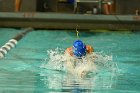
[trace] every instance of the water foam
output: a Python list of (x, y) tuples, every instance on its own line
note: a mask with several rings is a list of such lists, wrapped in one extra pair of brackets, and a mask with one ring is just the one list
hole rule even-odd
[[(118, 69), (116, 67), (117, 65), (113, 62), (113, 58), (112, 55), (105, 55), (104, 53), (100, 52), (96, 52), (89, 54), (88, 54), (84, 57), (82, 59), (78, 59), (73, 57), (71, 57), (67, 54), (65, 54), (63, 49), (57, 48), (53, 50), (47, 50), (47, 54), (48, 56), (45, 60), (41, 66), (41, 68), (43, 68), (55, 70), (61, 70), (66, 71), (71, 70), (77, 71), (81, 69), (85, 69), (91, 72), (96, 72), (102, 69), (110, 71)], [(74, 71), (70, 71), (72, 72)], [(74, 72), (73, 74), (75, 74)]]
[(45, 58), (45, 59), (42, 65), (41, 64), (41, 68), (43, 68), (55, 70), (63, 70), (64, 68), (63, 69), (63, 64), (66, 60), (65, 55), (64, 57), (63, 50), (61, 49), (57, 48), (54, 50), (47, 50), (47, 56), (49, 57)]
[[(101, 52), (96, 52), (89, 54), (81, 59), (77, 59), (73, 57), (68, 56), (70, 55), (65, 54), (63, 49), (55, 48), (57, 49), (52, 50), (48, 50), (47, 53), (47, 57), (44, 61), (40, 67), (46, 70), (46, 71), (50, 70), (48, 71), (58, 71), (57, 75), (55, 77), (57, 76), (58, 78), (58, 73), (61, 74), (63, 73), (61, 72), (66, 72), (68, 74), (72, 74), (72, 76), (80, 77), (80, 78), (84, 76), (84, 77), (93, 78), (94, 76), (94, 81), (93, 83), (103, 88), (111, 88), (114, 83), (115, 80), (117, 76), (117, 74), (116, 74), (118, 70), (116, 62), (113, 62), (113, 56), (111, 55), (106, 55), (105, 53)], [(41, 76), (45, 76), (46, 72), (42, 72), (41, 75)], [(50, 76), (52, 72), (51, 73), (49, 72), (49, 74)], [(54, 75), (53, 76), (54, 78)]]

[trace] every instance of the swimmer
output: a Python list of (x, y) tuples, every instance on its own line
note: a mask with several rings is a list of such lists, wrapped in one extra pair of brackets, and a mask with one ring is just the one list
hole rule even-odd
[[(87, 64), (82, 65), (82, 69), (80, 66), (81, 69), (78, 68), (80, 67), (74, 68), (76, 67), (75, 63), (76, 65), (79, 61), (77, 60), (81, 60), (80, 63), (81, 61), (82, 63), (82, 58), (86, 56), (88, 54), (93, 53), (94, 50), (92, 46), (88, 45), (86, 45), (80, 40), (76, 40), (73, 44), (73, 46), (66, 49), (65, 52), (68, 56), (69, 60), (68, 59), (67, 65), (71, 72), (73, 72), (77, 71), (80, 76), (82, 77), (87, 74), (85, 73), (89, 71), (85, 71), (88, 69), (89, 70), (88, 66), (86, 65), (88, 65), (91, 63)], [(77, 59), (75, 60), (77, 61), (72, 63), (70, 59), (71, 58)], [(84, 67), (86, 66), (87, 68)]]
[(82, 58), (82, 57), (86, 56), (86, 54), (92, 53), (94, 51), (93, 47), (89, 45), (85, 45), (81, 40), (76, 40), (73, 45), (73, 46), (66, 49), (65, 52), (66, 54), (67, 52), (70, 56), (78, 58)]

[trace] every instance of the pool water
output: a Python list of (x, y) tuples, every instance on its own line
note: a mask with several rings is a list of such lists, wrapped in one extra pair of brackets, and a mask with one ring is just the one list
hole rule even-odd
[[(80, 39), (84, 41), (85, 43), (93, 46), (95, 51), (93, 55), (96, 56), (95, 60), (89, 59), (96, 66), (96, 70), (90, 71), (92, 72), (84, 77), (80, 77), (68, 72), (67, 69), (63, 63), (67, 57), (64, 56), (64, 52), (66, 48), (72, 46), (73, 41), (76, 40), (76, 34), (74, 31), (52, 30), (54, 31), (48, 30), (34, 30), (26, 35), (24, 38), (19, 41), (16, 47), (12, 49), (7, 53), (3, 59), (0, 59), (0, 93), (140, 93), (139, 85), (140, 87), (140, 73), (139, 75), (140, 69), (140, 32), (123, 31), (123, 32), (118, 31), (100, 32), (80, 32), (79, 35)], [(0, 28), (0, 45), (3, 45), (9, 40), (22, 31), (22, 30), (18, 29), (6, 28)]]

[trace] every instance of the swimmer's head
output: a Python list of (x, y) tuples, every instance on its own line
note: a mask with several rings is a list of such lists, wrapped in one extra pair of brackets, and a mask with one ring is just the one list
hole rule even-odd
[(76, 40), (73, 44), (73, 53), (76, 57), (80, 58), (86, 55), (86, 45), (80, 40)]

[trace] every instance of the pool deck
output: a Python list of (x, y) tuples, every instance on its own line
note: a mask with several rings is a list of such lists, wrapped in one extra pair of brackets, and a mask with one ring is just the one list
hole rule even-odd
[(77, 25), (79, 26), (78, 29), (92, 29), (92, 30), (96, 29), (100, 29), (117, 30), (140, 30), (140, 16), (132, 15), (102, 15), (84, 14), (72, 14), (54, 13), (39, 13), (17, 12), (19, 13), (11, 12), (0, 12), (0, 27), (29, 27), (45, 29), (75, 29)]

